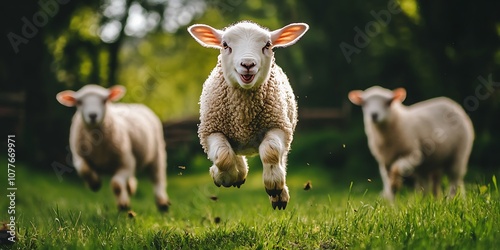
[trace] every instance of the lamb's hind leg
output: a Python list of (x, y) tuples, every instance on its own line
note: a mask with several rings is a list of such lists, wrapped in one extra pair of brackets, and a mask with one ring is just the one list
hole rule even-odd
[(268, 193), (273, 209), (285, 209), (290, 198), (287, 185), (286, 184), (286, 150), (284, 141), (285, 133), (279, 129), (273, 129), (267, 133), (259, 147), (259, 152), (263, 167), (263, 179), (266, 191)]
[[(224, 135), (220, 133), (215, 133), (208, 136), (207, 140), (208, 144), (208, 157), (214, 164), (210, 169), (210, 173), (213, 179), (216, 186), (220, 187), (221, 185), (225, 187), (230, 187), (243, 180), (239, 180), (239, 172), (236, 167), (237, 163), (242, 161), (242, 157), (238, 158), (235, 154), (230, 144)], [(236, 185), (241, 185), (241, 183)]]
[(158, 156), (156, 162), (153, 163), (151, 167), (151, 177), (154, 184), (154, 191), (156, 204), (159, 211), (164, 212), (168, 211), (170, 205), (170, 201), (168, 195), (166, 191), (167, 187), (166, 170), (166, 153), (163, 148), (161, 148)]
[(462, 197), (465, 197), (465, 188), (463, 179), (466, 173), (467, 165), (466, 166), (467, 162), (466, 159), (458, 159), (456, 162), (451, 165), (451, 169), (449, 169), (447, 175), (448, 175), (449, 183), (449, 198), (450, 198), (454, 197), (458, 192)]
[(435, 198), (439, 198), (441, 195), (441, 189), (442, 173), (439, 171), (435, 171), (429, 174), (430, 175), (429, 177), (432, 187), (432, 193), (434, 197)]
[(449, 197), (451, 198), (455, 196), (458, 192), (461, 196), (461, 197), (465, 197), (465, 188), (463, 180), (463, 177), (452, 176), (449, 178), (450, 180)]

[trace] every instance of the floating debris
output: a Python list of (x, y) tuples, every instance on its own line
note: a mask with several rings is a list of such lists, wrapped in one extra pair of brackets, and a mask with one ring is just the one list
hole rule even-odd
[(307, 183), (305, 183), (304, 188), (304, 190), (308, 191), (309, 190), (312, 188), (312, 184), (311, 181), (307, 181)]
[(135, 218), (137, 214), (133, 211), (131, 210), (129, 210), (128, 213), (127, 212), (129, 218)]
[(214, 223), (219, 224), (221, 222), (221, 218), (219, 217), (215, 217), (214, 219)]

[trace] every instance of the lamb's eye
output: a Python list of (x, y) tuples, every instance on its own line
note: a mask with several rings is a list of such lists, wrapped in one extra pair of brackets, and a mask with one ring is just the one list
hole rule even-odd
[(387, 107), (391, 106), (391, 104), (393, 100), (394, 99), (389, 99), (391, 100), (386, 101), (386, 105)]
[(232, 48), (228, 46), (228, 44), (224, 41), (222, 44), (224, 50), (228, 50), (230, 54), (232, 52)]
[(264, 54), (265, 50), (266, 50), (270, 49), (271, 45), (270, 41), (269, 40), (263, 48), (262, 51)]
[(77, 100), (76, 103), (77, 106), (79, 106), (83, 103), (82, 102), (81, 100)]

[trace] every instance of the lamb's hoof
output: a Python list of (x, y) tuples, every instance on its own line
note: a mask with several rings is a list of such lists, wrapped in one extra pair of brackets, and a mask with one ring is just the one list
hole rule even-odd
[(126, 212), (130, 210), (130, 207), (127, 205), (118, 205), (118, 210), (121, 212)]
[(235, 187), (240, 188), (242, 184), (243, 185), (245, 183), (246, 179), (244, 179), (241, 181), (233, 183), (233, 185), (231, 186)]
[(288, 187), (285, 185), (283, 189), (267, 189), (266, 187), (266, 192), (268, 193), (271, 204), (275, 211), (277, 207), (279, 209), (277, 210), (285, 209), (290, 198), (288, 191)]
[(277, 210), (285, 209), (287, 205), (287, 202), (283, 201), (279, 201), (275, 202), (272, 202), (272, 206), (275, 211), (276, 209), (277, 208), (279, 209)]
[[(274, 197), (275, 197), (281, 194), (283, 190), (281, 189), (273, 189), (271, 190), (266, 188), (266, 191), (269, 196)], [(285, 205), (286, 207), (286, 204)], [(274, 208), (274, 205), (273, 206)]]
[(159, 204), (157, 205), (159, 213), (160, 212), (165, 213), (169, 211), (169, 209), (170, 203), (166, 204)]
[(242, 184), (244, 184), (246, 180), (245, 178), (243, 181), (236, 182), (231, 184), (225, 183), (220, 184), (218, 183), (214, 180), (214, 184), (218, 187), (219, 187), (223, 186), (227, 188), (234, 187), (240, 188)]
[(102, 185), (100, 181), (96, 182), (95, 182), (88, 185), (90, 189), (94, 192), (95, 192), (99, 191)]

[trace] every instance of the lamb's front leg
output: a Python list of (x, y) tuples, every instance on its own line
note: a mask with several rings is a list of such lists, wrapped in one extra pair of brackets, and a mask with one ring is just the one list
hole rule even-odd
[(99, 176), (95, 171), (91, 169), (84, 159), (82, 159), (79, 155), (75, 154), (73, 154), (73, 163), (79, 175), (84, 179), (86, 183), (92, 191), (96, 192), (97, 191), (101, 188), (101, 180)]
[(390, 169), (389, 177), (390, 181), (391, 189), (395, 192), (399, 190), (402, 186), (403, 178), (409, 176), (413, 174), (415, 167), (422, 163), (423, 155), (420, 150), (414, 150), (409, 154), (405, 156), (401, 157), (393, 163)]
[[(210, 173), (216, 186), (220, 187), (221, 185), (225, 187), (237, 186), (238, 187), (245, 182), (246, 174), (246, 161), (240, 156), (236, 156), (236, 155), (230, 144), (224, 135), (220, 133), (215, 133), (208, 136), (207, 140), (208, 144), (208, 158), (215, 164), (210, 169)], [(240, 167), (240, 165), (244, 165), (244, 167)], [(242, 170), (241, 173), (238, 169)]]
[(394, 201), (394, 192), (391, 186), (391, 180), (389, 177), (389, 175), (385, 164), (379, 164), (379, 170), (383, 184), (383, 187), (382, 196), (389, 201), (392, 202)]
[(285, 147), (285, 132), (279, 129), (275, 129), (268, 131), (259, 147), (259, 152), (263, 167), (263, 179), (266, 191), (268, 193), (273, 209), (285, 209), (290, 198), (287, 185), (286, 187), (286, 158), (287, 150)]
[(118, 209), (122, 211), (126, 210), (130, 208), (130, 201), (129, 192), (136, 188), (130, 185), (131, 178), (135, 179), (134, 175), (135, 161), (133, 157), (126, 157), (126, 160), (122, 160), (128, 164), (126, 165), (122, 165), (115, 173), (111, 179), (111, 187), (115, 195), (117, 201)]

